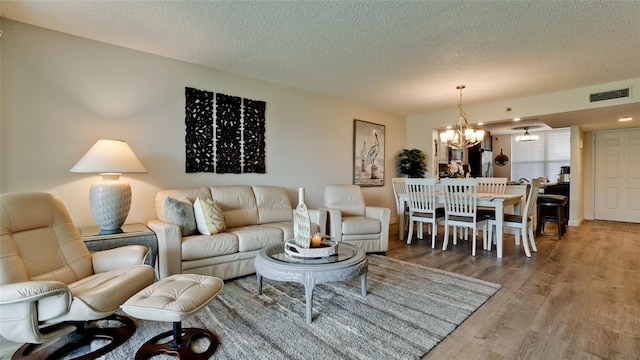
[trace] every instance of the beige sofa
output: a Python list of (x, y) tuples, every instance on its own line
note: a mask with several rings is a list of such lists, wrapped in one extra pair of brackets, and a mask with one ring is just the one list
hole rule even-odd
[[(155, 196), (155, 206), (157, 218), (148, 222), (148, 227), (156, 233), (158, 241), (158, 265), (159, 277), (163, 279), (174, 274), (189, 273), (214, 276), (223, 279), (227, 279), (255, 273), (254, 259), (258, 251), (267, 245), (293, 238), (293, 209), (285, 188), (276, 186), (225, 185), (227, 186), (195, 187), (160, 191)], [(211, 199), (223, 210), (226, 230), (213, 235), (201, 235), (196, 228), (193, 208), (193, 204), (197, 197), (201, 199)], [(327, 212), (318, 210), (310, 210), (313, 232), (326, 233)]]

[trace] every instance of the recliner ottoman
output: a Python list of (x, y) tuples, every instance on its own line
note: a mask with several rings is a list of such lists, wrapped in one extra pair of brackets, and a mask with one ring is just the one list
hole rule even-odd
[[(140, 347), (136, 354), (135, 359), (144, 359), (161, 354), (171, 355), (186, 359), (209, 359), (217, 347), (218, 343), (213, 333), (206, 329), (190, 328), (182, 328), (181, 322), (193, 315), (207, 305), (222, 289), (224, 285), (223, 281), (217, 277), (191, 274), (176, 274), (155, 283), (142, 290), (132, 297), (121, 306), (122, 310), (131, 316), (141, 319), (165, 322), (169, 321), (173, 322), (173, 330), (155, 336)], [(191, 345), (195, 339), (207, 337), (210, 343), (207, 349), (201, 352), (194, 352)], [(172, 340), (165, 343), (158, 343), (158, 341), (173, 334)]]

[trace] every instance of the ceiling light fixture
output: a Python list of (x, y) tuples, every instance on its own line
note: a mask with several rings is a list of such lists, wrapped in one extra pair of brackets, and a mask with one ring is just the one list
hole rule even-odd
[(525, 132), (524, 135), (522, 135), (516, 136), (516, 142), (522, 142), (535, 141), (539, 140), (539, 136), (537, 135), (530, 135), (528, 131), (529, 127), (524, 127)]
[(622, 122), (629, 121), (630, 121), (634, 118), (630, 117), (622, 117), (621, 119), (620, 117), (618, 121)]
[(472, 127), (468, 119), (467, 115), (462, 108), (462, 91), (465, 87), (465, 85), (460, 85), (456, 87), (460, 92), (460, 98), (458, 103), (459, 117), (455, 129), (450, 129), (444, 132), (440, 133), (440, 140), (444, 143), (446, 142), (449, 147), (460, 149), (469, 147), (475, 145), (484, 139), (485, 131), (480, 129), (477, 130)]

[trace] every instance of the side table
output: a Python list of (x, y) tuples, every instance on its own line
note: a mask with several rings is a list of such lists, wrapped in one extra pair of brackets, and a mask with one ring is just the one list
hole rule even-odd
[(149, 254), (146, 258), (145, 263), (155, 268), (156, 259), (158, 251), (157, 239), (155, 233), (148, 228), (144, 224), (138, 223), (126, 224), (121, 227), (121, 232), (113, 233), (103, 233), (100, 228), (96, 226), (92, 227), (80, 227), (78, 229), (82, 238), (90, 252), (94, 252), (98, 251), (111, 249), (128, 245), (141, 245), (149, 247)]

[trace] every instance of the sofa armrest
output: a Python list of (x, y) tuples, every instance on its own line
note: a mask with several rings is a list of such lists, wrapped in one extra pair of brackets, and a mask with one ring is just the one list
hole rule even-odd
[(327, 220), (328, 216), (326, 210), (318, 209), (308, 209), (311, 222), (316, 224), (319, 226), (321, 234), (326, 235), (327, 233)]
[(101, 273), (116, 269), (134, 266), (143, 264), (150, 250), (145, 246), (139, 245), (130, 245), (112, 249), (100, 251), (91, 254), (92, 258), (93, 269), (95, 273)]
[(342, 240), (342, 220), (341, 211), (336, 209), (320, 208), (319, 210), (327, 211), (328, 217), (328, 234), (334, 241), (341, 242)]
[(381, 223), (381, 245), (380, 250), (384, 252), (388, 251), (389, 231), (390, 216), (391, 212), (389, 208), (370, 206), (365, 206), (365, 216), (378, 219)]
[(155, 219), (147, 222), (148, 228), (155, 232), (158, 243), (158, 262), (157, 266), (160, 280), (172, 275), (182, 273), (182, 257), (181, 250), (182, 236), (180, 226), (166, 223), (159, 220)]
[(390, 215), (390, 209), (388, 208), (372, 206), (366, 206), (365, 209), (365, 215), (366, 217), (375, 218), (383, 222), (386, 220), (387, 224), (389, 223)]

